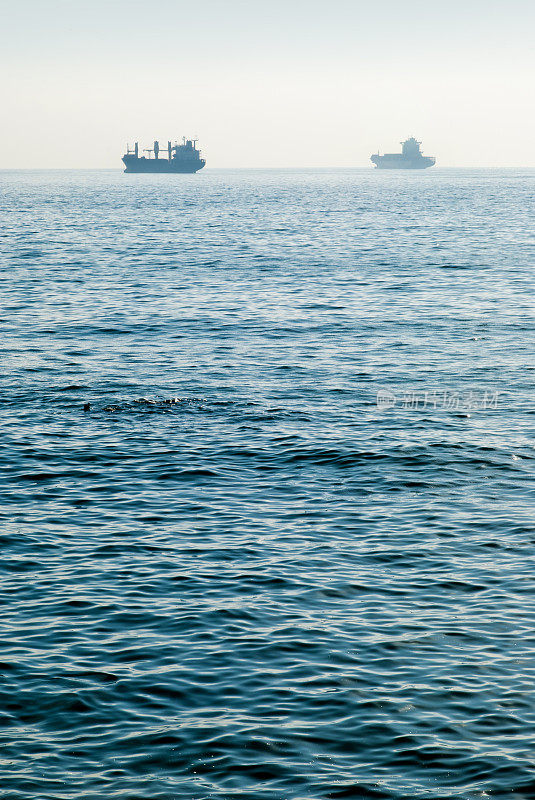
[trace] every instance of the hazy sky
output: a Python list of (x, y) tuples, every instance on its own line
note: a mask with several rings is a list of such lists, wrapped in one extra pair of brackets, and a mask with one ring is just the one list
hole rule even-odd
[(157, 139), (196, 135), (210, 167), (367, 166), (371, 152), (396, 151), (400, 140), (412, 134), (423, 140), (423, 149), (442, 166), (535, 166), (534, 50), (535, 0), (365, 0), (198, 0), (9, 0), (0, 0), (2, 23), (0, 37), (1, 86), (0, 167), (122, 167), (120, 159), (127, 141), (139, 140), (145, 147)]

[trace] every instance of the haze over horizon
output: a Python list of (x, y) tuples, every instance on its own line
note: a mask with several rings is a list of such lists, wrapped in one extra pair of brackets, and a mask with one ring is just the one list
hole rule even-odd
[(153, 140), (197, 136), (209, 167), (368, 167), (370, 153), (399, 150), (399, 141), (412, 134), (422, 141), (424, 154), (437, 156), (437, 167), (535, 167), (535, 118), (532, 99), (534, 5), (526, 1), (458, 0), (433, 5), (417, 0), (386, 0), (379, 6), (362, 2), (305, 0), (258, 2), (204, 0), (196, 4), (158, 0), (149, 5), (138, 0), (94, 0), (90, 3), (64, 0), (19, 0), (18, 5), (3, 3), (3, 41), (1, 59), (5, 80), (2, 90), (3, 123), (0, 129), (0, 168), (122, 168), (120, 159), (127, 142), (148, 146)]

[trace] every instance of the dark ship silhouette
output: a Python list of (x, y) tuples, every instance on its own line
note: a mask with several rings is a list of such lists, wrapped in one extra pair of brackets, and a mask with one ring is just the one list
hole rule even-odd
[(402, 143), (402, 153), (396, 154), (389, 154), (379, 155), (379, 153), (371, 156), (371, 161), (375, 164), (377, 169), (424, 169), (435, 165), (435, 158), (423, 156), (420, 148), (421, 142), (417, 141), (413, 136)]
[[(154, 141), (154, 147), (143, 151), (148, 153), (148, 157), (139, 157), (139, 147), (137, 141), (132, 151), (127, 145), (127, 153), (121, 158), (125, 166), (124, 173), (176, 173), (189, 174), (194, 173), (203, 168), (206, 162), (201, 156), (200, 152), (196, 147), (197, 140), (188, 140), (184, 137), (182, 145), (168, 143), (166, 158), (161, 158), (159, 145), (158, 141)], [(150, 157), (153, 152), (155, 157)]]

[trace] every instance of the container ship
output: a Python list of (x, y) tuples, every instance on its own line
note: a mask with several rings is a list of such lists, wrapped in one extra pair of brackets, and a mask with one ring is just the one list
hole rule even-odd
[(414, 136), (401, 143), (403, 152), (396, 154), (385, 154), (381, 156), (378, 153), (371, 156), (371, 161), (375, 164), (377, 169), (424, 169), (435, 165), (435, 157), (427, 157), (423, 155), (420, 148), (421, 142), (417, 141)]
[(127, 153), (121, 158), (125, 166), (124, 173), (176, 173), (189, 174), (197, 172), (205, 166), (205, 162), (196, 146), (197, 140), (184, 138), (181, 145), (168, 142), (167, 150), (163, 150), (165, 157), (161, 157), (161, 152), (158, 141), (154, 141), (153, 148), (147, 148), (142, 151), (148, 155), (139, 157), (139, 146), (136, 142), (132, 151), (127, 145)]

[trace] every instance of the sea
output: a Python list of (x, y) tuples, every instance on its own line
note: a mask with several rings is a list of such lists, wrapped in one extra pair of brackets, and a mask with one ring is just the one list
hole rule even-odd
[(126, 175), (119, 171), (4, 171), (0, 173), (0, 530), (0, 797), (5, 800), (526, 800), (535, 798), (535, 301), (535, 170), (433, 170), (422, 172), (347, 170), (206, 170), (196, 175)]

